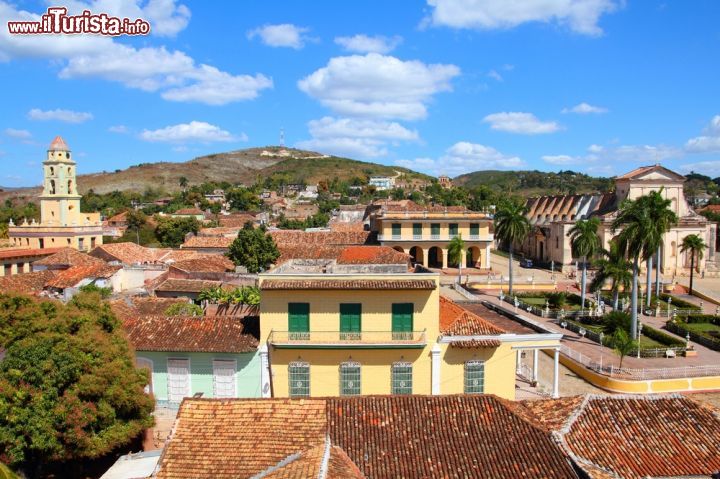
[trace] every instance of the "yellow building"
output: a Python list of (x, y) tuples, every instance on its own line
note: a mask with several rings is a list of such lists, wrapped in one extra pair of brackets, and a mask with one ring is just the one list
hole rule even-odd
[(488, 393), (514, 400), (516, 363), (520, 349), (559, 349), (560, 335), (536, 334), (524, 335), (510, 334), (440, 296), (439, 275), (434, 273), (414, 273), (408, 269), (406, 256), (397, 254), (387, 247), (352, 246), (344, 249), (334, 260), (291, 260), (260, 276), (261, 300), (260, 308), (262, 388), (264, 396), (285, 397), (390, 394), (427, 394)]
[(371, 206), (370, 221), (370, 229), (377, 232), (380, 243), (410, 255), (414, 263), (433, 268), (444, 268), (457, 265), (449, 264), (448, 245), (453, 238), (461, 236), (465, 243), (466, 248), (463, 252), (461, 263), (465, 267), (489, 268), (491, 246), (493, 241), (492, 219), (485, 213), (470, 211), (464, 207), (422, 206), (408, 200), (397, 202), (388, 202)]
[(102, 244), (102, 227), (99, 213), (81, 213), (80, 208), (81, 195), (77, 192), (76, 175), (76, 163), (71, 158), (71, 151), (62, 138), (58, 135), (50, 145), (43, 166), (44, 177), (42, 194), (40, 196), (41, 223), (24, 221), (20, 226), (10, 223), (8, 232), (11, 243), (15, 247), (35, 249), (70, 247), (83, 251)]

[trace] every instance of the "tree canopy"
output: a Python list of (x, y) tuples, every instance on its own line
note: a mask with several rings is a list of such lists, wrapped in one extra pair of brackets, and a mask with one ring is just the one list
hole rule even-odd
[(201, 226), (199, 221), (195, 217), (181, 218), (174, 218), (159, 218), (158, 224), (155, 231), (156, 236), (162, 246), (166, 247), (177, 248), (185, 241), (185, 237), (189, 232), (197, 233)]
[(49, 301), (39, 302), (23, 296), (0, 295), (0, 345), (7, 351), (0, 365), (0, 458), (14, 467), (22, 469), (30, 476), (40, 476), (43, 465), (56, 461), (98, 457), (128, 443), (153, 424), (151, 413), (154, 406), (152, 397), (144, 393), (144, 387), (148, 382), (147, 372), (134, 366), (134, 359), (118, 320), (97, 293), (79, 293), (66, 305)]
[(236, 265), (244, 266), (251, 273), (257, 273), (268, 268), (271, 264), (275, 262), (280, 255), (280, 253), (272, 237), (262, 228), (254, 228), (251, 222), (247, 222), (244, 226), (238, 233), (237, 237), (229, 247), (228, 256)]

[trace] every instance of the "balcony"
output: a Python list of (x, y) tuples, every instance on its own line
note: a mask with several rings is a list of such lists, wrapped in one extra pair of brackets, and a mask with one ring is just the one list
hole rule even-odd
[(424, 348), (427, 343), (425, 331), (410, 331), (406, 332), (378, 331), (347, 332), (341, 331), (321, 331), (301, 332), (279, 331), (272, 330), (269, 335), (268, 343), (277, 348), (296, 349), (403, 349)]
[[(448, 241), (459, 235), (451, 235), (431, 234), (427, 236), (414, 235), (410, 237), (403, 238), (397, 235), (378, 235), (378, 241), (382, 242), (385, 241), (399, 241), (410, 242), (415, 241), (419, 242), (438, 241)], [(473, 241), (492, 242), (494, 238), (492, 233), (485, 235), (467, 235), (469, 236), (462, 235), (462, 238), (466, 241)]]

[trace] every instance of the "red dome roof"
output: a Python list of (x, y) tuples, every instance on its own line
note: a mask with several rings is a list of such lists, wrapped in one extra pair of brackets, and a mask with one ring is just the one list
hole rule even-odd
[(49, 150), (54, 151), (68, 151), (70, 150), (68, 146), (65, 142), (62, 137), (58, 135), (55, 138), (51, 143), (49, 147)]

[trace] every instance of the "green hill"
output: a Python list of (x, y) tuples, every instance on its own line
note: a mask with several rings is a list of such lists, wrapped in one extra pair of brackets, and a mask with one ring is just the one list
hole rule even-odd
[(453, 184), (468, 188), (487, 187), (495, 191), (512, 193), (526, 197), (542, 195), (565, 194), (579, 194), (605, 192), (609, 191), (613, 184), (611, 178), (592, 177), (584, 174), (571, 171), (550, 172), (532, 171), (510, 171), (484, 170), (461, 175), (453, 179)]

